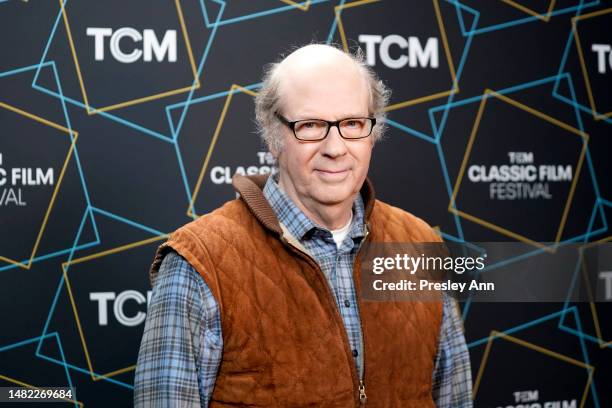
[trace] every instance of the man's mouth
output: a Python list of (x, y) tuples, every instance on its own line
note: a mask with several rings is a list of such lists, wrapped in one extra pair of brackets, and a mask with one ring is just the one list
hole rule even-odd
[(343, 179), (348, 173), (350, 169), (316, 169), (316, 171), (323, 179), (338, 180)]
[(348, 171), (348, 169), (338, 170), (319, 169), (318, 169), (317, 169), (318, 171), (331, 174), (337, 174), (342, 173)]

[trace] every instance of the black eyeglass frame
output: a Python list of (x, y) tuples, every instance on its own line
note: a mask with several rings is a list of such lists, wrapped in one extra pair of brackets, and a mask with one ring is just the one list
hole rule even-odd
[[(376, 118), (372, 117), (363, 117), (351, 118), (353, 117), (346, 118), (336, 121), (329, 121), (322, 119), (303, 119), (295, 121), (290, 121), (283, 116), (277, 112), (274, 112), (275, 116), (284, 124), (290, 128), (296, 138), (301, 141), (312, 142), (324, 140), (328, 136), (329, 132), (332, 127), (336, 127), (340, 136), (346, 140), (357, 140), (365, 138), (370, 136), (376, 124)], [(327, 130), (325, 134), (322, 138), (318, 139), (302, 139), (298, 137), (295, 131), (295, 127), (296, 123), (305, 121), (317, 121), (326, 122), (327, 126)], [(368, 119), (372, 121), (372, 123), (370, 131), (367, 135), (355, 138), (348, 138), (342, 135), (339, 125), (340, 123), (352, 119)]]

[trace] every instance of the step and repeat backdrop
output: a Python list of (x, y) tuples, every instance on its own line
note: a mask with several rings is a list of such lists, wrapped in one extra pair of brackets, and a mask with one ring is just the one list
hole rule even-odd
[[(131, 1), (109, 0), (0, 0), (0, 386), (72, 386), (77, 390), (62, 406), (131, 406), (135, 365), (151, 291), (147, 273), (155, 250), (171, 231), (235, 197), (230, 181), (233, 174), (268, 174), (274, 162), (254, 131), (254, 103), (264, 66), (294, 47), (314, 41), (336, 43), (348, 50), (362, 47), (368, 63), (393, 90), (386, 139), (375, 147), (370, 174), (379, 198), (424, 218), (449, 241), (518, 241), (533, 249), (504, 260), (508, 263), (546, 256), (546, 245), (572, 243), (595, 247), (612, 240), (609, 221), (612, 211), (612, 1), (449, 0), (165, 0)], [(612, 272), (601, 271), (598, 277), (603, 301), (536, 303), (460, 303), (472, 365), (475, 407), (612, 407)], [(569, 292), (573, 281), (564, 282)]]

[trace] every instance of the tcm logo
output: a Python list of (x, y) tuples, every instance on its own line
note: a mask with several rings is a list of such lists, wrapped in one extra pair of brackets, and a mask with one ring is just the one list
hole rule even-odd
[(136, 326), (142, 323), (146, 317), (145, 311), (138, 311), (135, 315), (129, 316), (125, 313), (124, 308), (125, 303), (129, 301), (135, 302), (139, 305), (149, 303), (152, 291), (148, 291), (146, 297), (138, 291), (132, 290), (127, 290), (117, 294), (114, 292), (92, 292), (89, 296), (90, 300), (98, 303), (98, 318), (100, 326), (108, 326), (108, 317), (109, 303), (112, 309), (115, 319), (121, 324), (125, 326)]
[[(104, 61), (106, 44), (108, 42), (108, 47), (113, 58), (122, 63), (132, 63), (141, 59), (146, 62), (152, 62), (154, 56), (157, 61), (162, 63), (166, 58), (168, 62), (177, 62), (177, 30), (167, 30), (160, 41), (153, 29), (144, 29), (141, 33), (135, 29), (130, 27), (123, 27), (114, 31), (110, 28), (94, 27), (88, 27), (86, 30), (86, 35), (94, 38), (94, 52), (96, 61)], [(121, 41), (127, 37), (127, 40)]]
[(607, 73), (607, 67), (612, 70), (612, 46), (608, 44), (592, 44), (591, 50), (597, 54), (597, 69), (598, 73), (603, 74)]
[(366, 61), (368, 65), (375, 66), (377, 61), (377, 55), (385, 67), (393, 69), (400, 69), (407, 65), (412, 68), (420, 67), (423, 68), (439, 68), (439, 42), (437, 38), (433, 37), (428, 38), (424, 46), (421, 42), (418, 37), (411, 36), (406, 38), (396, 34), (392, 34), (384, 37), (380, 35), (362, 34), (358, 38), (359, 42), (365, 44)]
[(514, 400), (514, 404), (496, 407), (498, 408), (577, 408), (577, 402), (575, 399), (569, 400), (540, 401), (539, 392), (538, 390), (531, 390), (527, 391), (521, 391), (513, 392)]

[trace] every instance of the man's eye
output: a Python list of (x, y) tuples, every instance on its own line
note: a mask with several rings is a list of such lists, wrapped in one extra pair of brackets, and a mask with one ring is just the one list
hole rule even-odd
[(310, 129), (318, 129), (322, 127), (322, 122), (314, 121), (307, 121), (305, 122), (299, 122), (297, 126), (297, 130), (303, 129), (301, 130)]
[(355, 119), (356, 120), (348, 120), (342, 124), (344, 127), (353, 128), (359, 128), (364, 126), (364, 125), (363, 121)]

